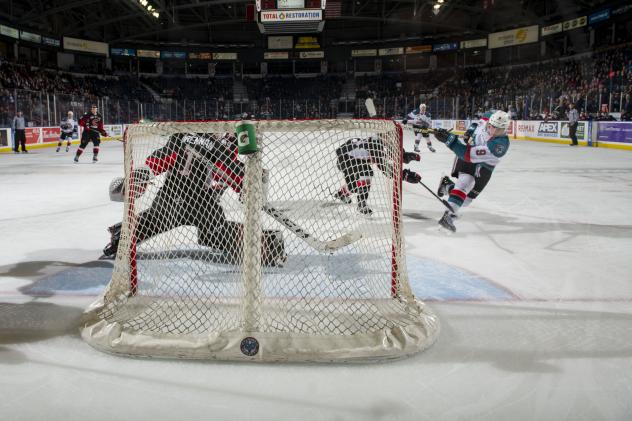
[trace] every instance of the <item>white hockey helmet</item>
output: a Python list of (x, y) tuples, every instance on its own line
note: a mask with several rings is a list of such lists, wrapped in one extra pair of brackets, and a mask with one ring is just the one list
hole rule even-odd
[(505, 135), (510, 124), (510, 118), (507, 112), (501, 111), (500, 110), (494, 112), (489, 118), (486, 125), (486, 130), (490, 137), (496, 137)]
[(427, 107), (425, 103), (421, 103), (419, 107), (420, 112), (424, 112), (425, 111)]
[(498, 110), (491, 115), (487, 123), (494, 127), (499, 128), (506, 130), (509, 126), (510, 122), (510, 118), (508, 113), (504, 111)]

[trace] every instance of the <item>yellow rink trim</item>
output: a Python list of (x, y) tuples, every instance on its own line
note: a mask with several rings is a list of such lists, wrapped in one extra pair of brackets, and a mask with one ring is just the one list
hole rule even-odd
[[(59, 143), (52, 142), (43, 143), (29, 144), (26, 145), (27, 150), (37, 149), (51, 147), (56, 147)], [(13, 147), (0, 147), (0, 153), (13, 152)], [(123, 138), (121, 137), (105, 137), (100, 140), (105, 141), (120, 140)], [(70, 142), (73, 145), (79, 145), (81, 140), (77, 139)], [(67, 140), (62, 141), (62, 147), (67, 144)]]
[[(567, 144), (567, 145), (571, 143), (570, 139), (560, 139), (552, 138), (548, 139), (528, 137), (524, 136), (518, 137), (510, 137), (511, 140), (523, 140), (541, 142), (546, 143)], [(622, 144), (614, 143), (596, 142), (593, 147), (626, 150), (632, 150), (632, 144), (628, 144), (620, 143)], [(588, 146), (588, 142), (584, 140), (578, 140), (579, 146)]]

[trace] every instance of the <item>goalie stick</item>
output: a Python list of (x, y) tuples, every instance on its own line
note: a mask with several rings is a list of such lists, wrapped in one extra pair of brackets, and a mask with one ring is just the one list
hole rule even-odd
[(354, 230), (335, 239), (327, 241), (319, 240), (306, 231), (293, 221), (281, 210), (267, 204), (263, 206), (263, 210), (274, 219), (283, 225), (296, 236), (318, 251), (323, 252), (331, 252), (351, 244), (362, 238), (362, 234), (358, 230)]
[[(362, 233), (356, 229), (335, 239), (327, 241), (318, 240), (314, 236), (288, 217), (283, 211), (268, 204), (264, 204), (262, 210), (285, 227), (296, 236), (304, 241), (313, 248), (320, 252), (332, 252), (338, 249), (349, 245), (363, 237)], [(199, 159), (205, 160), (209, 165), (213, 172), (219, 175), (225, 183), (231, 184), (233, 182), (224, 171), (212, 164), (210, 160), (191, 148), (187, 147), (188, 152), (190, 153), (189, 157), (194, 156)]]

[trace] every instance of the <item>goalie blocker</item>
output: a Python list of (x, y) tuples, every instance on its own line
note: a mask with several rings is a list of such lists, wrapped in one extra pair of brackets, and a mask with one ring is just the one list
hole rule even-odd
[[(129, 195), (134, 199), (142, 196), (158, 174), (167, 173), (149, 208), (139, 214), (134, 233), (137, 245), (145, 241), (165, 232), (181, 226), (193, 226), (197, 228), (197, 243), (222, 253), (228, 264), (240, 262), (242, 254), (243, 224), (227, 220), (220, 203), (221, 197), (228, 188), (240, 194), (243, 175), (243, 164), (237, 159), (235, 137), (229, 134), (199, 134), (177, 133), (172, 135), (165, 146), (154, 151), (144, 162), (148, 166), (132, 171), (129, 180), (117, 178), (110, 183), (109, 193), (112, 201), (124, 201), (126, 184), (130, 189)], [(270, 266), (281, 265), (287, 260), (282, 233), (277, 230), (264, 230), (262, 236), (262, 264)], [(110, 243), (103, 249), (104, 257), (115, 258), (123, 224), (119, 223), (107, 228), (111, 236)]]

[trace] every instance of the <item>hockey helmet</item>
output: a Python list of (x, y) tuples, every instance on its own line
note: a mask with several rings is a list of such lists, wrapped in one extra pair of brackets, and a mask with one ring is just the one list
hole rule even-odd
[(509, 127), (510, 123), (510, 118), (508, 113), (500, 110), (493, 113), (489, 118), (487, 122), (487, 132), (491, 137), (495, 137), (504, 135)]

